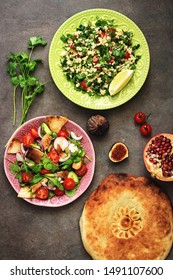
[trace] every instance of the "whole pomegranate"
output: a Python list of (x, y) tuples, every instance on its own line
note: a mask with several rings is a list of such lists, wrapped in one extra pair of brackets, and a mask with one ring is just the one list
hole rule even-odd
[(162, 181), (173, 181), (173, 134), (163, 133), (164, 134), (159, 134), (151, 138), (149, 142), (145, 145), (143, 156), (145, 165), (147, 169), (151, 174), (154, 177)]

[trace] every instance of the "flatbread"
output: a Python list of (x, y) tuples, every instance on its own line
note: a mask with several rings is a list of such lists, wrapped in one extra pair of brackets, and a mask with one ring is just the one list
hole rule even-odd
[(173, 239), (173, 213), (170, 201), (166, 194), (150, 180), (145, 177), (136, 177), (122, 173), (111, 174), (106, 177), (92, 194), (86, 202), (80, 220), (80, 228), (81, 236), (84, 247), (93, 259), (100, 260), (152, 260), (165, 259), (171, 250)]

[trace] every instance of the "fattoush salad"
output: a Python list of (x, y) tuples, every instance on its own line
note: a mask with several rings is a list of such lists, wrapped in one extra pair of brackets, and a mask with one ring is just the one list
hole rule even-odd
[(68, 118), (61, 116), (47, 116), (44, 122), (42, 122), (38, 128), (32, 127), (28, 133), (23, 135), (21, 139), (12, 139), (12, 140), (8, 148), (8, 154), (15, 154), (15, 160), (9, 166), (10, 171), (19, 181), (21, 187), (17, 197), (24, 198), (35, 198), (45, 200), (53, 197), (54, 196), (64, 196), (73, 197), (80, 185), (81, 178), (87, 173), (87, 161), (89, 160), (81, 143), (82, 139), (82, 135), (77, 135), (74, 131), (70, 131), (65, 128)]
[(140, 46), (140, 44), (133, 44), (133, 33), (122, 29), (117, 26), (112, 19), (108, 20), (96, 17), (96, 20), (91, 22), (86, 22), (78, 26), (73, 34), (64, 34), (60, 37), (64, 44), (64, 49), (61, 55), (60, 64), (65, 75), (68, 80), (74, 83), (75, 90), (82, 91), (83, 93), (87, 93), (91, 96), (96, 95), (100, 96), (109, 95), (109, 86), (114, 77), (123, 70), (129, 69), (134, 70), (138, 61), (141, 56), (134, 53)]

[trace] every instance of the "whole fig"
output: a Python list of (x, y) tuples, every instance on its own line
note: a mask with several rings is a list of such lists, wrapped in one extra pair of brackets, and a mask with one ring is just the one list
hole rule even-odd
[(99, 136), (103, 135), (108, 131), (109, 127), (109, 123), (108, 121), (104, 116), (97, 114), (98, 115), (94, 115), (89, 118), (86, 125), (88, 132), (92, 134), (93, 135)]

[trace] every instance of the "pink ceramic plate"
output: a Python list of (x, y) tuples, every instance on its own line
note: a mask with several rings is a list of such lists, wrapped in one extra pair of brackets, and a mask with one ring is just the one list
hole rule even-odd
[[(32, 199), (24, 199), (28, 202), (35, 205), (41, 206), (54, 207), (58, 207), (63, 206), (70, 203), (75, 200), (84, 193), (89, 186), (92, 180), (94, 174), (95, 164), (95, 154), (92, 142), (84, 130), (78, 125), (72, 121), (69, 120), (65, 125), (65, 128), (71, 131), (73, 131), (77, 134), (83, 136), (81, 143), (85, 151), (87, 156), (92, 160), (87, 162), (88, 171), (81, 180), (80, 186), (73, 197), (69, 197), (65, 195), (61, 196), (62, 197), (55, 196), (50, 199), (46, 200), (41, 200), (36, 198)], [(20, 185), (19, 182), (9, 170), (10, 161), (15, 161), (15, 155), (8, 154), (7, 152), (10, 141), (9, 142), (5, 150), (4, 159), (4, 167), (5, 173), (14, 190), (18, 193), (20, 189)], [(45, 116), (41, 116), (30, 120), (23, 124), (20, 128), (15, 131), (10, 140), (12, 140), (14, 138), (21, 140), (21, 137), (25, 134), (29, 132), (32, 127), (39, 127), (41, 123), (45, 121)]]

